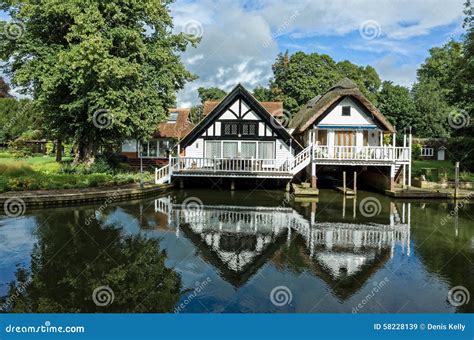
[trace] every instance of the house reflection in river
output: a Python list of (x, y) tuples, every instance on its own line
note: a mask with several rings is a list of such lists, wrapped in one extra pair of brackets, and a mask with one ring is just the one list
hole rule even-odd
[(244, 284), (266, 263), (278, 256), (279, 251), (287, 246), (299, 247), (306, 269), (324, 280), (339, 298), (346, 299), (356, 291), (380, 268), (392, 257), (396, 244), (401, 247), (403, 254), (410, 256), (410, 204), (400, 204), (398, 210), (396, 204), (390, 202), (389, 213), (386, 224), (367, 221), (353, 221), (349, 223), (345, 220), (325, 222), (316, 221), (315, 203), (309, 218), (305, 217), (291, 207), (262, 207), (198, 204), (194, 205), (174, 203), (170, 196), (155, 200), (155, 213), (168, 216), (167, 225), (175, 231), (178, 238), (183, 234), (194, 243), (206, 261), (218, 268), (223, 278), (238, 288)]

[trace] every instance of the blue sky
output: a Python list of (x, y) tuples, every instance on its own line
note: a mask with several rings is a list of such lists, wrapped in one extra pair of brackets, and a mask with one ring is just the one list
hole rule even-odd
[[(183, 32), (202, 37), (201, 43), (195, 48), (190, 48), (183, 56), (183, 61), (190, 70), (198, 75), (199, 79), (187, 85), (178, 95), (178, 106), (189, 106), (197, 102), (197, 87), (215, 86), (228, 90), (240, 82), (251, 89), (258, 85), (267, 85), (272, 75), (271, 66), (278, 53), (288, 49), (291, 54), (297, 51), (324, 53), (328, 54), (337, 61), (348, 60), (358, 65), (373, 65), (383, 80), (391, 80), (398, 84), (411, 86), (416, 78), (416, 70), (428, 55), (429, 48), (442, 45), (452, 38), (458, 39), (462, 33), (463, 0), (256, 0), (178, 0), (169, 6), (174, 20), (176, 32)], [(5, 19), (5, 14), (0, 12), (0, 18)]]

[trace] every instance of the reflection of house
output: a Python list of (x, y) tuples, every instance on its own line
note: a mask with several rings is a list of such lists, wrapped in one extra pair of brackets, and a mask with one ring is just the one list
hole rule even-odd
[(446, 149), (447, 151), (447, 140), (443, 138), (414, 138), (413, 141), (414, 144), (418, 144), (421, 146), (420, 157), (421, 159), (434, 160), (446, 160), (447, 158)]
[(144, 165), (154, 165), (168, 163), (169, 152), (175, 145), (180, 140), (192, 129), (193, 125), (189, 119), (190, 109), (170, 109), (168, 113), (167, 121), (158, 125), (158, 128), (153, 137), (147, 141), (139, 141), (135, 139), (126, 140), (122, 145), (121, 154), (127, 157), (128, 162), (133, 166), (139, 166), (141, 157)]
[(270, 258), (286, 243), (295, 244), (303, 249), (304, 257), (303, 261), (310, 270), (329, 284), (340, 298), (346, 298), (392, 257), (396, 245), (400, 245), (404, 253), (410, 256), (410, 221), (405, 219), (405, 213), (410, 216), (410, 209), (403, 206), (402, 214), (398, 213), (394, 204), (391, 204), (391, 214), (387, 224), (374, 224), (327, 222), (317, 222), (308, 220), (291, 208), (274, 208), (216, 205), (204, 205), (195, 209), (185, 205), (175, 204), (168, 198), (160, 198), (155, 201), (155, 212), (170, 215), (170, 227), (175, 228), (178, 236), (182, 231), (199, 249), (205, 260), (217, 267), (225, 279), (236, 286), (242, 286)]

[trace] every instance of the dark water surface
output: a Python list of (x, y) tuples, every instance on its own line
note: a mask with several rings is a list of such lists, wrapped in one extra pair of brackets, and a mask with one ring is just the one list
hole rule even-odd
[(361, 191), (355, 201), (330, 190), (322, 190), (318, 202), (299, 203), (287, 194), (279, 191), (239, 191), (181, 190), (159, 197), (130, 202), (37, 210), (26, 209), (25, 215), (15, 218), (0, 216), (0, 307), (3, 311), (24, 312), (294, 312), (308, 313), (331, 312), (341, 313), (474, 312), (474, 205), (465, 205), (456, 216), (453, 203), (439, 201), (391, 201), (388, 197)]

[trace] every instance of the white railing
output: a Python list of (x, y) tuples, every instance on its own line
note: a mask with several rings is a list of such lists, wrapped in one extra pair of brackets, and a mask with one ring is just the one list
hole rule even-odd
[(186, 157), (174, 157), (171, 161), (173, 171), (181, 172), (182, 171), (191, 171), (222, 172), (220, 171), (229, 172), (250, 172), (254, 173), (263, 172), (289, 172), (288, 161), (284, 161), (275, 159), (232, 158), (208, 158)]
[(168, 165), (166, 165), (162, 167), (158, 169), (159, 168), (155, 168), (155, 184), (162, 184), (168, 181), (169, 181), (170, 173), (170, 166)]
[(323, 146), (319, 145), (314, 147), (314, 160), (342, 160), (389, 161), (409, 161), (410, 151), (410, 147), (377, 146)]
[(313, 149), (313, 145), (311, 143), (310, 145), (297, 154), (292, 160), (290, 164), (291, 171), (292, 170), (298, 168), (299, 170), (300, 166), (304, 167), (309, 163), (308, 160), (310, 159), (311, 155), (311, 150)]

